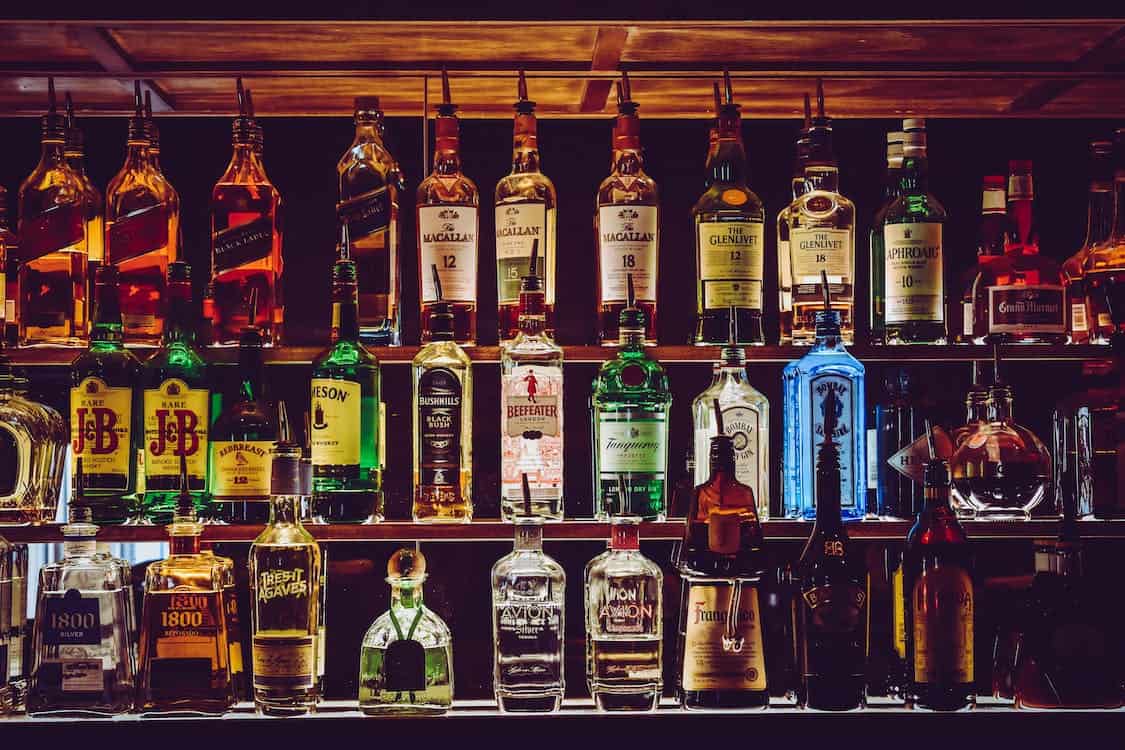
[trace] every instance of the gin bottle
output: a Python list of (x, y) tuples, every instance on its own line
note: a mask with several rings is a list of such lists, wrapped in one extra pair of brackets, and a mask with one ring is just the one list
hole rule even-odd
[(361, 647), (359, 678), (359, 710), (368, 716), (443, 714), (451, 708), (454, 690), (451, 634), (444, 621), (423, 604), (423, 583), (426, 577), (426, 560), (420, 551), (400, 548), (387, 563), (387, 580), (391, 588), (391, 602), (389, 610), (376, 619), (364, 636)]
[(627, 304), (619, 316), (620, 348), (616, 357), (602, 365), (594, 382), (592, 395), (594, 467), (594, 513), (599, 520), (627, 517), (649, 520), (664, 520), (667, 510), (668, 413), (672, 398), (665, 369), (646, 355), (644, 348), (646, 314), (635, 302), (631, 273), (627, 278)]

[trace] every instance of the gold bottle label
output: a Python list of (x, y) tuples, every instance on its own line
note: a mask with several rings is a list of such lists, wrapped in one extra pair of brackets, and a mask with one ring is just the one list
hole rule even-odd
[(252, 649), (254, 677), (257, 682), (276, 680), (283, 680), (287, 686), (301, 685), (307, 687), (312, 686), (316, 672), (315, 660), (316, 652), (316, 640), (313, 635), (302, 637), (276, 637), (256, 636), (253, 640)]
[(156, 655), (160, 658), (190, 659), (195, 658), (217, 659), (222, 653), (215, 645), (220, 632), (222, 619), (220, 596), (219, 592), (200, 592), (194, 593), (146, 594), (146, 598), (152, 597), (151, 606), (154, 614), (147, 624), (153, 629), (153, 639), (156, 644)]
[(360, 465), (361, 385), (355, 382), (326, 378), (313, 378), (311, 382), (312, 419), (311, 426), (311, 449), (312, 463), (316, 466), (356, 466)]
[(905, 660), (906, 656), (906, 635), (904, 589), (903, 571), (901, 565), (892, 573), (892, 616), (894, 644), (895, 652), (900, 659)]
[(914, 678), (916, 683), (966, 684), (974, 681), (974, 645), (973, 641), (974, 609), (972, 582), (965, 570), (959, 567), (939, 567), (923, 572), (914, 585), (912, 595), (913, 614)]
[[(695, 583), (684, 581), (688, 587), (682, 681), (682, 688), (688, 691), (711, 690), (766, 690), (767, 684), (756, 587), (725, 583)], [(733, 601), (737, 590), (737, 601)]]
[(144, 396), (145, 473), (147, 477), (164, 476), (178, 476), (180, 472), (180, 455), (186, 455), (188, 473), (193, 485), (205, 484), (207, 473), (207, 459), (209, 391), (189, 387), (185, 381), (177, 378), (166, 379), (157, 389), (145, 389)]
[(274, 445), (273, 441), (211, 441), (212, 459), (212, 478), (211, 491), (216, 498), (229, 497), (265, 497), (270, 495), (271, 469), (270, 451)]
[(98, 377), (87, 377), (70, 391), (70, 408), (71, 442), (75, 458), (81, 458), (83, 462), (83, 473), (87, 475), (119, 476), (121, 480), (119, 487), (110, 487), (102, 480), (98, 485), (100, 489), (127, 490), (130, 462), (134, 459), (131, 451), (132, 391), (129, 387), (111, 387)]

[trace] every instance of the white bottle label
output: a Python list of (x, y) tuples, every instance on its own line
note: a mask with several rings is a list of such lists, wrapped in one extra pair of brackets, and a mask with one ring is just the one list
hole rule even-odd
[(527, 474), (533, 500), (557, 500), (562, 496), (563, 476), (563, 432), (562, 425), (563, 373), (560, 367), (521, 364), (501, 379), (501, 485), (504, 498), (513, 501), (522, 499), (522, 475)]
[(972, 336), (974, 331), (974, 302), (963, 302), (963, 335), (967, 337)]
[[(760, 470), (759, 436), (761, 428), (760, 414), (756, 409), (743, 405), (722, 408), (724, 433), (733, 439), (735, 455), (735, 474), (738, 481), (752, 489), (757, 505), (762, 507), (764, 490), (760, 484)], [(714, 435), (714, 426), (707, 430), (699, 429), (695, 431), (694, 451), (696, 456), (695, 483), (700, 484), (707, 480), (709, 473), (708, 459), (710, 448), (710, 440)]]
[(545, 202), (502, 203), (495, 207), (495, 223), (498, 282), (498, 301), (503, 305), (518, 302), (521, 277), (528, 274), (532, 243), (538, 239), (538, 249), (536, 275), (543, 280), (549, 304), (553, 302), (554, 280), (549, 277), (554, 268), (553, 261), (555, 239), (554, 234), (554, 209), (547, 210)]
[(852, 275), (853, 242), (851, 231), (844, 229), (821, 228), (791, 229), (789, 247), (793, 280), (797, 284), (806, 284), (819, 283), (821, 270), (825, 271), (831, 280), (841, 278), (850, 279)]
[(762, 309), (764, 225), (757, 222), (733, 222), (702, 222), (698, 224), (698, 248), (699, 276), (702, 287), (705, 308), (710, 309), (735, 306)]
[(627, 297), (627, 277), (632, 275), (636, 300), (652, 302), (656, 300), (658, 230), (658, 209), (654, 206), (632, 205), (610, 205), (600, 207), (598, 224), (602, 302), (624, 302)]
[(944, 303), (942, 223), (910, 223), (888, 224), (884, 227), (885, 257), (884, 261), (886, 310), (885, 319), (887, 323), (900, 323), (912, 321), (944, 321)]
[(869, 428), (866, 432), (866, 456), (867, 478), (867, 489), (872, 490), (877, 490), (877, 476), (878, 462), (876, 453), (877, 441), (877, 430)]
[(1084, 301), (1076, 301), (1071, 303), (1071, 331), (1076, 332), (1084, 332), (1088, 330), (1086, 307)]
[(420, 258), (422, 297), (424, 303), (437, 301), (437, 296), (432, 277), (431, 266), (437, 266), (444, 301), (475, 303), (477, 292), (477, 251), (478, 207), (459, 205), (438, 205), (418, 207), (418, 230), (420, 234)]
[(1034, 333), (1061, 334), (1065, 332), (1065, 315), (1064, 290), (1061, 285), (1040, 284), (1036, 285), (1015, 285), (993, 286), (988, 288), (989, 300), (988, 313), (989, 333)]
[(666, 470), (666, 458), (667, 422), (663, 413), (650, 412), (626, 414), (618, 413), (599, 415), (599, 441), (600, 471), (602, 475), (610, 473), (649, 473), (663, 476)]
[[(815, 470), (817, 450), (824, 437), (824, 416), (825, 398), (830, 391), (836, 394), (836, 426), (832, 436), (839, 450), (841, 485), (841, 508), (845, 510), (857, 507), (854, 491), (856, 464), (857, 459), (866, 460), (866, 455), (857, 458), (853, 452), (856, 396), (855, 384), (847, 378), (831, 374), (823, 374), (809, 380), (812, 424), (811, 439), (807, 441), (805, 460)], [(813, 483), (814, 506), (816, 489)], [(813, 470), (808, 474), (813, 477)]]

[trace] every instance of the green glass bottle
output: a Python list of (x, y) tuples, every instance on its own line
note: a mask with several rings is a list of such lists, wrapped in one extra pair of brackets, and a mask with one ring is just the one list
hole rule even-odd
[(596, 518), (603, 521), (621, 517), (647, 520), (662, 520), (666, 517), (667, 489), (668, 414), (672, 398), (666, 373), (660, 364), (646, 355), (644, 349), (646, 314), (635, 303), (631, 273), (627, 280), (628, 303), (619, 316), (619, 350), (616, 358), (603, 364), (594, 382), (591, 399), (594, 459), (594, 510)]
[(313, 360), (311, 388), (311, 452), (314, 474), (314, 514), (318, 521), (328, 523), (371, 523), (383, 520), (381, 478), (379, 413), (380, 405), (380, 370), (378, 360), (359, 341), (357, 269), (351, 257), (346, 225), (341, 228), (341, 240), (332, 274), (332, 344)]
[(122, 523), (128, 519), (132, 495), (136, 489), (136, 453), (140, 438), (140, 409), (137, 386), (141, 378), (141, 362), (123, 345), (123, 328), (118, 297), (117, 269), (113, 266), (102, 266), (97, 269), (95, 285), (95, 315), (89, 348), (74, 359), (71, 365), (70, 413), (71, 439), (76, 467), (81, 460), (84, 466), (84, 506), (89, 509), (89, 518), (98, 525)]

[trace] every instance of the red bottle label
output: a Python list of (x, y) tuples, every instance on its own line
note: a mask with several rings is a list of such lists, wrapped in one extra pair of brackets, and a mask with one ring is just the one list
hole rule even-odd
[(21, 223), (21, 241), (19, 261), (23, 263), (31, 262), (52, 252), (78, 244), (84, 239), (85, 230), (84, 219), (81, 206), (77, 204), (65, 204), (54, 206), (33, 218)]
[(262, 216), (249, 222), (222, 230), (213, 234), (213, 272), (219, 273), (252, 263), (268, 256), (272, 252), (274, 232), (273, 224), (268, 216)]
[(138, 210), (120, 218), (107, 228), (106, 245), (106, 260), (110, 263), (118, 264), (167, 246), (169, 237), (169, 213), (166, 206), (158, 205)]

